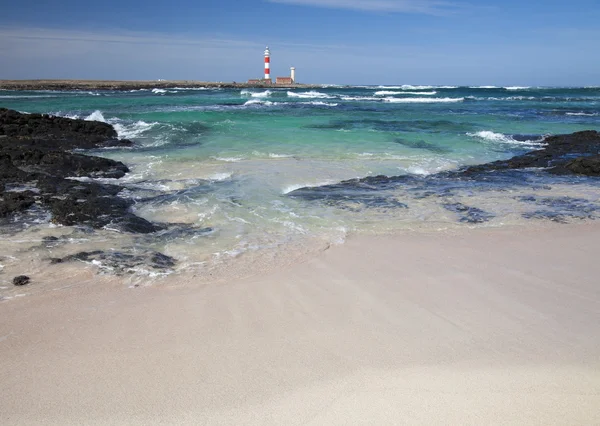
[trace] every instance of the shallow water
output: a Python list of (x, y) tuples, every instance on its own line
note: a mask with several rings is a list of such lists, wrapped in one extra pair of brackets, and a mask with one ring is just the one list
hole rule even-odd
[[(38, 112), (104, 121), (114, 125), (120, 136), (137, 142), (135, 148), (96, 150), (89, 153), (124, 161), (132, 172), (118, 182), (128, 188), (122, 195), (135, 198), (134, 213), (151, 220), (171, 224), (167, 230), (151, 236), (125, 235), (109, 229), (92, 232), (81, 228), (56, 227), (44, 211), (32, 211), (2, 224), (0, 297), (13, 297), (12, 276), (24, 273), (41, 276), (52, 267), (47, 259), (99, 249), (112, 253), (112, 258), (76, 261), (81, 267), (108, 274), (122, 274), (147, 283), (167, 273), (193, 273), (204, 277), (226, 272), (242, 275), (301, 258), (331, 245), (342, 243), (349, 233), (386, 233), (410, 229), (448, 229), (467, 226), (527, 225), (539, 221), (571, 222), (598, 218), (600, 205), (597, 179), (551, 176), (539, 171), (505, 172), (485, 181), (452, 179), (442, 173), (468, 165), (504, 159), (541, 147), (542, 136), (591, 129), (600, 130), (600, 88), (492, 88), (405, 86), (368, 87), (325, 87), (317, 90), (281, 89), (260, 90), (190, 89), (79, 92), (75, 91), (49, 91), (27, 92), (0, 91), (0, 105), (26, 112)], [(327, 186), (345, 180), (379, 175), (406, 176), (405, 180), (384, 188), (365, 185)], [(155, 269), (149, 259), (155, 250), (178, 260), (173, 268)], [(317, 191), (294, 191), (303, 187), (324, 187)], [(58, 238), (50, 243), (43, 238), (51, 236)]]

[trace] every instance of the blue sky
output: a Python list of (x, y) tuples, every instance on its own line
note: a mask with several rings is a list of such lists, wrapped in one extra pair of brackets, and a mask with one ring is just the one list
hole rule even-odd
[(164, 1), (150, 0), (86, 2), (67, 0), (48, 2), (37, 0), (38, 6), (28, 2), (6, 2), (0, 15), (0, 78), (171, 79), (187, 79), (211, 81), (241, 81), (262, 76), (264, 46), (268, 44), (272, 52), (272, 75), (289, 75), (289, 66), (295, 66), (298, 81), (309, 83), (355, 84), (534, 85), (600, 85), (600, 0), (547, 1), (505, 0), (454, 1), (450, 0), (199, 0)]

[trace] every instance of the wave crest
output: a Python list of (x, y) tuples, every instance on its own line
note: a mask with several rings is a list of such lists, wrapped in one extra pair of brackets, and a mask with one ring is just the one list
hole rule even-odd
[(294, 92), (288, 91), (287, 96), (291, 98), (303, 98), (307, 99), (312, 98), (319, 98), (324, 99), (329, 98), (333, 98), (333, 96), (321, 92), (315, 91), (311, 91), (298, 93)]
[(272, 92), (268, 90), (261, 92), (253, 92), (249, 90), (245, 89), (240, 92), (240, 95), (245, 97), (260, 98), (265, 98), (271, 96)]
[(540, 147), (545, 146), (543, 139), (533, 140), (516, 140), (512, 135), (508, 135), (491, 131), (478, 131), (480, 132), (467, 133), (467, 137), (468, 136), (480, 139), (491, 142), (499, 143), (503, 143), (515, 145), (521, 145), (529, 147)]

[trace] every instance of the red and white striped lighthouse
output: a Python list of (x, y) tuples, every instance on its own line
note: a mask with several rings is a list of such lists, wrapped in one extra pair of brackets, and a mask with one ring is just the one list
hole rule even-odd
[(266, 80), (271, 80), (270, 73), (270, 51), (267, 45), (265, 52), (264, 53), (264, 64), (265, 62), (264, 79)]

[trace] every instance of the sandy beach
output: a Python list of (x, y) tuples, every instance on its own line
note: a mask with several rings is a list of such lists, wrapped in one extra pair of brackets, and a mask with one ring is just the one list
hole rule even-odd
[(526, 228), (472, 229), (380, 236), (357, 236), (307, 261), (244, 280), (199, 285), (190, 278), (173, 278), (150, 287), (129, 288), (116, 278), (91, 275), (63, 279), (58, 289), (0, 303), (0, 332), (0, 423), (4, 425), (161, 424), (227, 425), (486, 424), (592, 425), (600, 423), (600, 300), (599, 273), (600, 225), (593, 223)]

